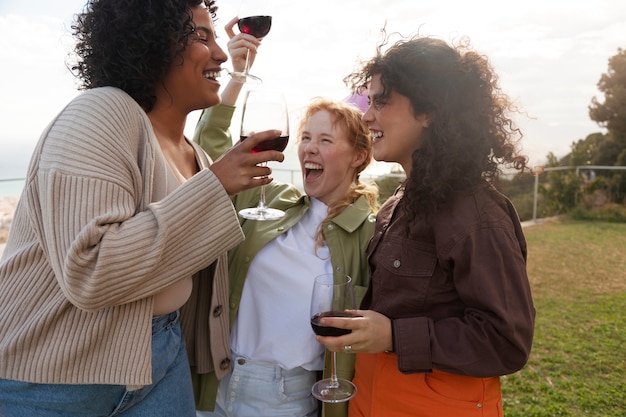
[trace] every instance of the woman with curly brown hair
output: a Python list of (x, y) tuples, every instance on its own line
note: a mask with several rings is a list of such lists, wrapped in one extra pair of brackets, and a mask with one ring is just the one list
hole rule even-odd
[[(39, 416), (196, 416), (187, 351), (195, 367), (222, 376), (230, 370), (228, 311), (221, 308), (228, 303), (227, 252), (243, 240), (243, 233), (229, 195), (269, 182), (270, 170), (256, 165), (265, 160), (282, 160), (282, 153), (273, 151), (252, 154), (251, 148), (274, 133), (270, 132), (238, 145), (213, 164), (201, 148), (183, 136), (187, 113), (220, 103), (218, 75), (227, 56), (217, 44), (213, 24), (216, 8), (212, 0), (165, 0), (157, 2), (138, 0), (90, 0), (74, 25), (78, 63), (73, 66), (86, 90), (69, 103), (45, 130), (32, 156), (25, 187), (0, 265), (0, 305), (4, 314), (0, 324), (0, 414), (4, 417)], [(186, 344), (181, 333), (181, 322), (185, 330)]]
[(317, 337), (330, 350), (357, 352), (354, 382), (359, 391), (350, 403), (349, 416), (503, 416), (499, 376), (519, 371), (527, 361), (533, 338), (535, 312), (526, 271), (527, 248), (518, 216), (511, 202), (492, 186), (502, 164), (525, 170), (526, 158), (518, 154), (515, 143), (522, 136), (507, 114), (513, 107), (497, 85), (497, 78), (485, 57), (461, 45), (455, 48), (440, 40), (423, 36), (400, 41), (365, 64), (363, 68), (346, 79), (355, 88), (368, 84), (371, 104), (364, 117), (374, 141), (374, 158), (380, 161), (397, 162), (405, 169), (407, 179), (378, 212), (375, 234), (367, 249), (371, 275), (370, 285), (359, 310), (363, 317), (350, 319), (326, 318), (325, 325), (353, 329), (351, 334), (335, 338)]

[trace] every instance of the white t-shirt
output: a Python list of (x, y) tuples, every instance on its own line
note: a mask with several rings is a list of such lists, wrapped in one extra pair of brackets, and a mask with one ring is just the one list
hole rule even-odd
[(332, 272), (329, 250), (326, 245), (315, 250), (315, 235), (319, 225), (327, 215), (327, 206), (319, 200), (311, 198), (311, 206), (300, 221), (292, 228), (267, 244), (255, 257), (250, 265), (244, 286), (238, 314), (231, 334), (231, 347), (234, 352), (250, 359), (274, 363), (288, 370), (299, 366), (311, 370), (322, 370), (324, 347), (315, 340), (315, 335), (310, 324), (310, 302), (314, 278), (318, 275)]

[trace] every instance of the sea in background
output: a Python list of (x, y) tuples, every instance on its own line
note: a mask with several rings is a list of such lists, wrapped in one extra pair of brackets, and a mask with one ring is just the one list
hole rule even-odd
[(9, 179), (7, 180), (0, 178), (0, 197), (19, 197), (23, 189), (25, 183), (25, 179)]
[(25, 179), (1, 178), (0, 176), (0, 257), (4, 249), (4, 244), (6, 241), (13, 218), (16, 206), (23, 189), (25, 183)]
[(13, 218), (15, 210), (25, 182), (23, 179), (7, 180), (0, 178), (0, 257), (4, 249), (4, 244), (6, 241)]

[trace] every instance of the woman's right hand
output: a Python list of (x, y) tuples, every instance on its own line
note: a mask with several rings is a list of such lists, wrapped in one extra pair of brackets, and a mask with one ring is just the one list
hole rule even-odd
[(251, 135), (244, 141), (239, 141), (211, 165), (209, 169), (217, 176), (229, 195), (233, 195), (244, 190), (268, 184), (274, 179), (271, 176), (271, 168), (258, 165), (263, 162), (274, 161), (282, 162), (284, 159), (284, 153), (273, 150), (264, 151), (253, 153), (252, 149), (262, 141), (279, 137), (282, 131), (278, 130), (268, 130)]
[(233, 69), (236, 72), (244, 72), (246, 61), (246, 56), (248, 52), (250, 53), (248, 66), (251, 68), (257, 54), (257, 47), (261, 44), (261, 40), (251, 35), (242, 33), (235, 34), (233, 29), (240, 19), (235, 17), (225, 25), (225, 30), (229, 38), (229, 40), (227, 44), (228, 52), (231, 58)]

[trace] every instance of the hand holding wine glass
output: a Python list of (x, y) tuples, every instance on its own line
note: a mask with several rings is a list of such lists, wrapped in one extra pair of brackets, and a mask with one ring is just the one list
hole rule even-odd
[[(252, 149), (253, 153), (269, 150), (277, 150), (282, 152), (286, 148), (289, 137), (289, 122), (287, 106), (283, 94), (279, 92), (256, 90), (251, 90), (246, 93), (243, 109), (240, 138), (243, 141), (253, 133), (272, 129), (277, 129), (281, 131), (280, 136), (261, 142)], [(285, 215), (284, 211), (267, 207), (265, 199), (265, 189), (262, 184), (260, 191), (260, 197), (258, 207), (242, 209), (239, 213), (243, 218), (255, 220), (273, 220), (281, 218)]]
[(276, 130), (260, 132), (251, 136), (245, 143), (238, 143), (230, 148), (211, 164), (209, 168), (222, 184), (226, 192), (230, 195), (235, 195), (243, 191), (259, 187), (272, 181), (271, 174), (271, 170), (265, 162), (271, 161), (280, 162), (284, 161), (284, 154), (279, 151), (267, 151), (260, 153), (252, 153), (252, 148), (256, 147), (265, 140), (269, 140), (279, 136), (280, 131)]
[[(354, 313), (347, 311), (356, 309), (355, 297), (351, 277), (341, 274), (326, 274), (315, 277), (311, 301), (311, 324), (314, 332), (320, 336), (339, 336), (347, 334), (352, 330), (338, 328), (322, 325), (319, 320), (324, 317), (356, 317)], [(357, 390), (352, 382), (337, 377), (336, 370), (336, 352), (333, 351), (331, 377), (318, 381), (312, 388), (312, 395), (321, 401), (333, 403), (347, 401), (355, 395)]]
[[(271, 28), (272, 20), (272, 16), (267, 15), (263, 10), (258, 8), (260, 2), (256, 0), (243, 1), (239, 11), (239, 16), (245, 16), (240, 18), (237, 23), (240, 33), (251, 35), (260, 40), (268, 34)], [(263, 81), (257, 76), (250, 74), (249, 70), (250, 64), (250, 52), (248, 48), (246, 55), (246, 63), (243, 71), (233, 71), (230, 75), (235, 79), (244, 81), (259, 84)]]
[[(243, 75), (247, 66), (249, 71), (257, 57), (258, 48), (261, 44), (261, 40), (251, 35), (241, 32), (235, 33), (235, 27), (237, 27), (240, 19), (239, 17), (233, 17), (224, 27), (226, 33), (229, 39), (227, 45), (232, 70), (224, 69), (231, 77), (245, 83), (246, 79)], [(240, 78), (237, 74), (241, 74)]]

